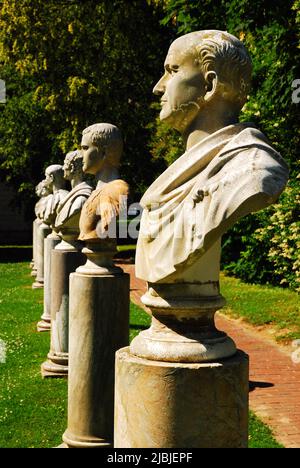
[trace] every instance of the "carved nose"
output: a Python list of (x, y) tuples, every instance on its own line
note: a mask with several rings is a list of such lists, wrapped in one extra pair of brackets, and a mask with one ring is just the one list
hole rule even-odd
[(165, 91), (165, 86), (164, 81), (165, 77), (163, 76), (157, 83), (154, 87), (153, 89), (153, 93), (156, 95), (160, 95), (164, 93)]

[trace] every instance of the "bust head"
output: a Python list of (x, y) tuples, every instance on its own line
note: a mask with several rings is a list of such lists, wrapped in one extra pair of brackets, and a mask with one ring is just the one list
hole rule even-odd
[(78, 177), (82, 176), (83, 172), (82, 170), (83, 166), (83, 157), (80, 151), (79, 150), (75, 150), (67, 153), (65, 158), (64, 161), (63, 169), (64, 173), (64, 179), (70, 181), (76, 177)]
[(54, 187), (58, 189), (63, 189), (65, 186), (65, 182), (64, 175), (63, 166), (59, 165), (52, 165), (48, 167), (47, 168), (45, 172), (46, 179), (45, 180), (51, 191)]
[(97, 123), (86, 128), (82, 133), (81, 149), (83, 160), (83, 172), (95, 175), (105, 168), (118, 168), (123, 149), (123, 141), (121, 132), (116, 126), (106, 123)]
[(46, 182), (46, 179), (44, 179), (35, 187), (35, 191), (36, 195), (40, 198), (48, 196), (51, 192), (48, 182)]
[(250, 87), (251, 77), (251, 61), (244, 45), (234, 36), (224, 31), (210, 30), (191, 32), (177, 39), (171, 44), (165, 62), (165, 73), (153, 89), (154, 93), (161, 96), (162, 109), (160, 115), (161, 120), (165, 121), (178, 130), (184, 132), (205, 108), (215, 113), (223, 105), (229, 112), (237, 115), (246, 101)]

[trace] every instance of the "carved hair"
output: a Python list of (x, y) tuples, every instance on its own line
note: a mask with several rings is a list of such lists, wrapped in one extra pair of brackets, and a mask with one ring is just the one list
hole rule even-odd
[(47, 167), (45, 172), (49, 175), (54, 175), (54, 176), (63, 174), (63, 167), (62, 165), (54, 164)]
[(111, 124), (105, 123), (98, 123), (90, 126), (83, 130), (82, 134), (84, 135), (90, 133), (91, 140), (94, 145), (98, 147), (98, 149), (104, 150), (106, 158), (112, 166), (118, 167), (120, 163), (120, 159), (123, 151), (123, 140), (121, 132), (117, 127)]
[(225, 31), (209, 30), (204, 31), (198, 31), (190, 33), (184, 36), (195, 50), (196, 59), (200, 66), (205, 77), (209, 71), (216, 71), (219, 81), (219, 90), (224, 98), (235, 103), (241, 108), (247, 99), (251, 84), (251, 75), (252, 69), (251, 60), (243, 43), (234, 36)]
[(83, 157), (80, 151), (79, 150), (75, 150), (75, 151), (68, 152), (65, 157), (64, 163), (72, 163), (73, 167), (73, 171), (71, 172), (78, 174), (82, 173), (83, 161)]
[(64, 166), (60, 165), (54, 164), (56, 165), (52, 165), (46, 168), (46, 172), (45, 170), (46, 175), (53, 176), (53, 181), (56, 183), (54, 184), (58, 184), (63, 188), (65, 184), (64, 174), (63, 167)]

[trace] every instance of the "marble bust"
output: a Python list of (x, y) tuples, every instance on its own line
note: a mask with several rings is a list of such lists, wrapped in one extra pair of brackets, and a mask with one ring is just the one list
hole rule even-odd
[(67, 236), (72, 238), (77, 239), (79, 234), (79, 220), (82, 207), (91, 194), (93, 188), (85, 181), (85, 177), (83, 173), (83, 159), (81, 151), (77, 150), (68, 153), (65, 158), (63, 167), (64, 175), (64, 179), (70, 181), (72, 189), (57, 207), (57, 214), (55, 222), (55, 230), (60, 233), (63, 237)]
[(221, 237), (237, 220), (248, 214), (262, 209), (275, 202), (284, 188), (288, 177), (287, 165), (265, 136), (252, 123), (239, 123), (238, 115), (249, 94), (251, 78), (251, 61), (243, 44), (235, 37), (224, 31), (206, 30), (189, 33), (175, 40), (171, 45), (164, 64), (165, 72), (154, 88), (154, 93), (161, 97), (160, 119), (179, 131), (186, 145), (186, 151), (157, 178), (142, 197), (141, 203), (143, 210), (136, 254), (136, 276), (148, 282), (148, 289), (142, 298), (143, 303), (151, 309), (152, 319), (151, 327), (133, 339), (129, 349), (134, 355), (148, 359), (173, 362), (198, 362), (213, 361), (232, 356), (237, 352), (234, 341), (214, 325), (214, 313), (226, 304), (219, 287)]
[(42, 221), (44, 217), (46, 207), (49, 200), (49, 198), (48, 198), (51, 194), (51, 188), (49, 187), (49, 183), (44, 179), (36, 186), (35, 190), (37, 197), (39, 197), (38, 201), (35, 205), (35, 212), (36, 218)]
[[(241, 217), (264, 208), (275, 202), (284, 188), (288, 177), (287, 165), (263, 134), (252, 123), (239, 123), (238, 115), (249, 94), (251, 75), (251, 61), (243, 44), (235, 37), (224, 31), (207, 30), (194, 32), (176, 39), (171, 45), (165, 61), (165, 73), (154, 88), (154, 94), (161, 96), (161, 106), (160, 119), (180, 132), (186, 145), (186, 152), (169, 167), (148, 189), (141, 200), (141, 204), (144, 208), (137, 248), (136, 263), (136, 273), (138, 277), (148, 281), (150, 288), (147, 295), (159, 293), (161, 284), (169, 285), (170, 294), (182, 294), (178, 284), (190, 285), (189, 294), (210, 296), (218, 294), (219, 267), (221, 236)], [(154, 283), (156, 290), (150, 289)]]
[(89, 242), (97, 242), (106, 236), (109, 226), (112, 221), (119, 213), (122, 203), (125, 201), (128, 194), (128, 186), (126, 182), (120, 179), (119, 172), (120, 159), (123, 151), (123, 139), (120, 131), (116, 126), (106, 123), (99, 123), (90, 126), (84, 130), (82, 134), (81, 149), (83, 160), (83, 172), (94, 175), (97, 183), (96, 188), (91, 195), (83, 207), (80, 218), (80, 231), (79, 240)]
[(55, 221), (58, 207), (64, 199), (69, 193), (65, 188), (66, 184), (66, 180), (64, 179), (64, 175), (63, 166), (57, 164), (47, 167), (45, 173), (45, 181), (52, 193), (52, 195), (48, 198), (47, 205), (45, 211), (44, 218), (44, 222), (53, 228), (54, 228)]

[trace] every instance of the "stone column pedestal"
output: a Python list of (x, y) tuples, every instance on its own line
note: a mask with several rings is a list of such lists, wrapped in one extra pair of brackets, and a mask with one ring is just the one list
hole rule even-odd
[(214, 313), (225, 304), (225, 300), (218, 292), (219, 288), (211, 284), (183, 283), (149, 284), (147, 293), (142, 297), (143, 303), (148, 307), (152, 316), (151, 327), (135, 337), (130, 346), (116, 353), (115, 448), (218, 448), (247, 447), (248, 429), (248, 358), (243, 352), (237, 352), (235, 344), (231, 338), (216, 328), (214, 321)]
[(46, 238), (44, 242), (44, 308), (43, 313), (40, 320), (37, 325), (37, 330), (40, 332), (49, 331), (51, 328), (51, 257), (52, 251), (61, 239), (53, 230)]
[(129, 276), (113, 265), (112, 259), (115, 252), (115, 247), (109, 251), (106, 243), (102, 245), (90, 245), (82, 251), (89, 257), (87, 263), (70, 275), (70, 308), (69, 353), (68, 408), (68, 427), (63, 436), (65, 446), (71, 448), (93, 448), (111, 447), (113, 438), (114, 402), (114, 357), (117, 350), (128, 343), (129, 331)]
[(248, 431), (248, 356), (240, 351), (230, 358), (210, 363), (171, 363), (142, 359), (131, 354), (128, 347), (116, 352), (115, 437), (114, 448), (238, 448), (247, 447)]
[(151, 287), (142, 298), (143, 303), (151, 309), (152, 321), (150, 328), (141, 332), (135, 337), (130, 346), (130, 350), (133, 354), (146, 359), (171, 362), (205, 362), (233, 356), (236, 351), (236, 346), (232, 339), (215, 327), (214, 318), (215, 312), (226, 304), (222, 295), (197, 297), (193, 296), (174, 297), (174, 289), (180, 290), (180, 284), (168, 285), (164, 285), (162, 291), (157, 287), (155, 292)]
[(35, 281), (32, 286), (33, 289), (38, 288), (44, 288), (44, 241), (47, 236), (51, 233), (50, 227), (44, 223), (41, 223), (37, 229), (36, 242), (36, 264), (37, 272)]
[(68, 373), (69, 329), (69, 277), (72, 272), (75, 272), (76, 268), (83, 264), (86, 259), (84, 255), (81, 251), (82, 246), (77, 242), (73, 240), (67, 242), (64, 240), (52, 250), (51, 265), (51, 337), (50, 350), (47, 356), (48, 360), (43, 363), (41, 367), (41, 372), (43, 377), (53, 377), (60, 378), (67, 377)]
[(33, 256), (32, 261), (30, 264), (30, 268), (32, 269), (31, 274), (32, 277), (36, 277), (37, 273), (36, 259), (36, 255), (37, 233), (38, 229), (41, 222), (40, 220), (36, 219), (33, 222), (32, 240), (33, 244)]

